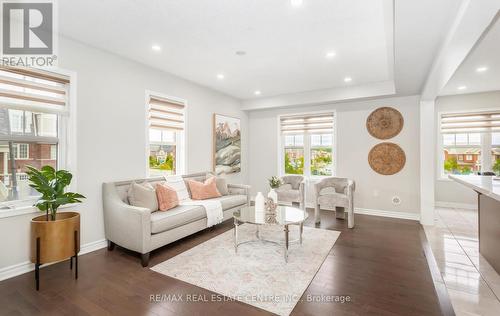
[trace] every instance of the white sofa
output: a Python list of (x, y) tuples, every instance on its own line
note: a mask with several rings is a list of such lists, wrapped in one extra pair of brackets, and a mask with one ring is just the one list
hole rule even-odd
[[(181, 205), (164, 212), (157, 211), (153, 212), (145, 208), (130, 206), (127, 194), (131, 182), (141, 183), (145, 181), (154, 184), (165, 180), (164, 176), (145, 179), (137, 179), (126, 181), (103, 183), (103, 207), (105, 231), (105, 235), (108, 242), (108, 250), (113, 250), (115, 244), (127, 249), (135, 251), (141, 254), (142, 265), (146, 267), (149, 262), (149, 255), (152, 250), (156, 249), (206, 228), (207, 224), (206, 211), (202, 206), (194, 206)], [(228, 184), (228, 194), (215, 199), (222, 201), (223, 221), (232, 218), (233, 212), (245, 206), (250, 205), (249, 186)], [(204, 181), (210, 173), (198, 173), (182, 176), (185, 180), (189, 179)]]

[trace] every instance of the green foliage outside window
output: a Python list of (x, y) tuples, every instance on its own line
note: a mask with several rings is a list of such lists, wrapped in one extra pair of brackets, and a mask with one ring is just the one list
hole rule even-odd
[(493, 167), (493, 171), (498, 175), (500, 175), (500, 159), (497, 159), (494, 164)]
[(471, 173), (472, 171), (470, 167), (468, 166), (460, 166), (457, 161), (456, 157), (451, 157), (444, 161), (444, 170), (448, 172), (448, 173), (457, 174), (467, 175)]
[(303, 174), (304, 161), (304, 157), (302, 156), (292, 160), (289, 153), (285, 151), (285, 173), (288, 174)]
[(168, 154), (165, 158), (165, 161), (161, 163), (157, 161), (156, 157), (152, 156), (149, 156), (149, 167), (152, 169), (157, 169), (162, 170), (173, 171), (175, 163), (174, 162), (174, 158), (172, 154)]
[(332, 175), (331, 165), (332, 165), (332, 147), (325, 147), (321, 148), (313, 148), (314, 156), (311, 160), (311, 175)]

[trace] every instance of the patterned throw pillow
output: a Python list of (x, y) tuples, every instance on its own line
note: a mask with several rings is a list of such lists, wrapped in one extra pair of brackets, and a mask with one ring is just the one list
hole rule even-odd
[(177, 193), (175, 189), (169, 186), (166, 182), (156, 184), (156, 193), (158, 202), (158, 206), (160, 211), (166, 211), (171, 209), (179, 205), (179, 201)]
[(201, 200), (220, 197), (221, 195), (217, 189), (216, 182), (216, 177), (210, 177), (203, 183), (193, 180), (188, 180), (188, 183), (191, 194), (191, 198), (195, 200)]

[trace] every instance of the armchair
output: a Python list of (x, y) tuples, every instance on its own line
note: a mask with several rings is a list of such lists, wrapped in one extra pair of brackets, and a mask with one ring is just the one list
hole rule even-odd
[(355, 182), (346, 178), (329, 177), (323, 179), (314, 185), (315, 199), (315, 223), (320, 223), (320, 209), (328, 210), (332, 210), (336, 212), (336, 218), (345, 219), (345, 212), (347, 212), (348, 228), (354, 228), (354, 212), (353, 197), (355, 189)]
[(298, 203), (300, 208), (304, 209), (305, 205), (304, 192), (305, 194), (304, 185), (304, 177), (302, 176), (288, 175), (290, 176), (284, 176), (281, 178), (282, 184), (276, 191), (278, 198), (278, 202), (285, 202)]

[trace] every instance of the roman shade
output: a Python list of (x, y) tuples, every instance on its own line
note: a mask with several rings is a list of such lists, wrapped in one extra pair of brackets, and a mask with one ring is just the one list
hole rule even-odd
[(0, 66), (0, 106), (23, 110), (40, 111), (51, 113), (58, 113), (67, 111), (69, 83), (70, 83), (69, 77), (47, 71), (30, 68), (25, 68), (4, 66)]
[(496, 110), (494, 111), (468, 112), (469, 113), (451, 113), (441, 114), (440, 121), (440, 125), (441, 133), (445, 134), (466, 133), (486, 133), (500, 131), (500, 110)]
[(297, 134), (310, 133), (308, 134), (317, 133), (333, 133), (334, 116), (333, 113), (323, 113), (319, 114), (310, 114), (296, 115), (280, 116), (280, 128), (282, 134)]
[(178, 131), (182, 131), (184, 128), (184, 114), (185, 106), (183, 103), (159, 97), (151, 96), (149, 100), (149, 124), (150, 128), (162, 130)]

